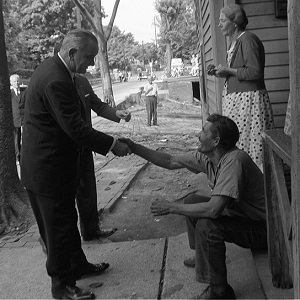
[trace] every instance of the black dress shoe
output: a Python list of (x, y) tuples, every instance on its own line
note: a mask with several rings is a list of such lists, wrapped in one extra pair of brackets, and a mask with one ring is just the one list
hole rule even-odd
[(94, 293), (80, 288), (76, 286), (66, 286), (64, 288), (54, 292), (52, 292), (52, 295), (54, 299), (70, 299), (77, 300), (94, 299), (96, 298)]
[(195, 257), (192, 257), (184, 260), (184, 265), (191, 268), (195, 268)]
[(110, 264), (102, 262), (104, 263), (95, 264), (89, 263), (84, 267), (74, 272), (76, 281), (80, 279), (87, 278), (85, 277), (97, 276), (103, 273), (109, 266), (109, 265)]
[(109, 229), (99, 229), (92, 234), (90, 234), (83, 236), (83, 240), (86, 241), (96, 240), (101, 238), (105, 238), (110, 236), (116, 232), (117, 230), (117, 228), (113, 228)]
[(210, 284), (202, 293), (199, 297), (198, 299), (236, 299), (234, 291), (230, 285), (228, 284), (225, 291), (221, 294), (216, 294), (218, 293), (214, 292)]

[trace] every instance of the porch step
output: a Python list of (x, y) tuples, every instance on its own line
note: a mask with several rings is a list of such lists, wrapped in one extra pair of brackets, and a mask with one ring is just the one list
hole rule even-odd
[(269, 266), (268, 258), (268, 254), (267, 251), (253, 251), (253, 256), (256, 267), (262, 286), (262, 287), (267, 299), (294, 299), (294, 292), (293, 288), (291, 289), (282, 289), (274, 287), (272, 281), (272, 277), (271, 272)]
[[(183, 260), (194, 255), (194, 251), (190, 250), (188, 244), (188, 238), (186, 233), (173, 237), (169, 237), (165, 262), (165, 272), (162, 289), (161, 298), (164, 299), (195, 299), (195, 296), (199, 295), (207, 285), (205, 284), (201, 284), (195, 281), (195, 269), (185, 267), (183, 264)], [(242, 248), (232, 243), (226, 243), (226, 261), (228, 273), (228, 282), (234, 289), (237, 299), (266, 299), (253, 258), (251, 250)]]

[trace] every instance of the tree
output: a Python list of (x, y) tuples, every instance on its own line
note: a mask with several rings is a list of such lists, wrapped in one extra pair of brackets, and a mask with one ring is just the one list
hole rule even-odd
[(51, 1), (39, 0), (34, 0), (29, 2), (22, 7), (21, 20), (22, 33), (26, 41), (29, 54), (28, 60), (38, 65), (43, 60), (51, 55), (51, 49), (58, 39), (60, 39), (70, 30), (74, 29), (76, 24), (76, 15), (75, 6), (72, 1), (56, 0)]
[(185, 0), (185, 5), (186, 9), (182, 14), (178, 15), (177, 21), (175, 25), (175, 30), (172, 30), (171, 34), (172, 36), (172, 47), (173, 57), (179, 57), (186, 61), (190, 62), (191, 56), (197, 52), (197, 40), (198, 42), (196, 27), (195, 9), (195, 5), (193, 0)]
[(109, 55), (109, 65), (111, 69), (117, 68), (123, 70), (128, 69), (128, 68), (133, 57), (133, 50), (138, 44), (134, 39), (133, 35), (130, 33), (126, 34), (120, 30), (117, 26), (113, 26), (110, 38), (108, 42), (107, 47)]
[(105, 15), (101, 5), (101, 0), (94, 0), (94, 10), (95, 8), (94, 19), (87, 10), (82, 4), (79, 0), (72, 0), (79, 8), (82, 14), (88, 21), (95, 35), (97, 36), (99, 45), (99, 51), (98, 56), (100, 64), (96, 67), (100, 68), (104, 101), (114, 107), (116, 106), (114, 100), (112, 87), (110, 74), (109, 70), (108, 55), (107, 44), (112, 31), (113, 25), (118, 7), (120, 0), (115, 0), (113, 11), (108, 25), (105, 28), (102, 23), (102, 19)]
[(20, 8), (23, 2), (19, 1), (17, 2), (10, 0), (11, 1), (6, 0), (3, 5), (3, 15), (5, 20), (4, 25), (6, 44), (7, 53), (8, 67), (11, 72), (14, 69), (20, 68), (24, 68), (26, 64), (26, 60), (25, 58), (27, 53), (26, 42), (22, 37), (21, 27), (20, 22)]
[(2, 0), (0, 0), (0, 81), (0, 152), (0, 234), (7, 232), (14, 226), (18, 226), (26, 220), (28, 215), (26, 215), (32, 211), (28, 210), (29, 204), (27, 195), (20, 182), (17, 171), (14, 152), (12, 111), (10, 97), (10, 88), (5, 41), (4, 30), (4, 22), (3, 15)]
[(174, 37), (178, 35), (179, 28), (183, 25), (182, 22), (188, 22), (183, 16), (189, 7), (187, 5), (190, 0), (156, 0), (155, 8), (158, 12), (160, 16), (160, 29), (161, 41), (165, 46), (166, 50), (167, 64), (167, 76), (170, 77), (171, 73), (172, 44)]

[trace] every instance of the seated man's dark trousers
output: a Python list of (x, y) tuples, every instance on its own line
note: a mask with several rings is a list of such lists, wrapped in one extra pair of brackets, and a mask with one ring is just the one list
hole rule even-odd
[(91, 150), (83, 147), (83, 151), (81, 159), (80, 174), (80, 179), (79, 186), (77, 192), (76, 199), (80, 220), (80, 227), (82, 238), (96, 232), (99, 228), (99, 220), (97, 204), (97, 194), (96, 181), (94, 169), (93, 155)]
[[(186, 219), (188, 234), (190, 248), (195, 250), (195, 257), (196, 279), (198, 282), (217, 285), (222, 285), (227, 284), (226, 251), (225, 242), (233, 243), (243, 248), (258, 249), (267, 249), (267, 230), (265, 221), (256, 221), (246, 218), (221, 216), (215, 219), (205, 218), (193, 218), (187, 217)], [(208, 202), (209, 198), (194, 194), (189, 196), (184, 200), (185, 204), (192, 204), (202, 202)]]
[(81, 247), (81, 241), (77, 225), (77, 212), (75, 206), (75, 194), (70, 191), (70, 193), (66, 195), (61, 195), (54, 197), (39, 195), (27, 189), (32, 208), (37, 221), (41, 237), (45, 243), (47, 251), (47, 256), (46, 267), (48, 275), (51, 277), (52, 283), (52, 293), (56, 292), (68, 285), (73, 286), (75, 285), (76, 274), (88, 264), (86, 257)]
[(153, 117), (153, 125), (157, 125), (157, 97), (155, 96), (146, 96), (146, 101), (147, 119), (147, 124), (150, 125)]

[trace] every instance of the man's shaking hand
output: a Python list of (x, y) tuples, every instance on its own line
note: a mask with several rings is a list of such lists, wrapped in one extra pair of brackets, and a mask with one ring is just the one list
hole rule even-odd
[(125, 143), (121, 141), (119, 140), (121, 139), (117, 139), (115, 144), (112, 150), (112, 153), (117, 156), (121, 157), (122, 156), (126, 156), (132, 154), (132, 152), (129, 146)]
[(120, 119), (122, 119), (126, 121), (127, 122), (129, 122), (131, 119), (131, 115), (130, 111), (126, 110), (117, 110), (116, 112), (116, 116)]

